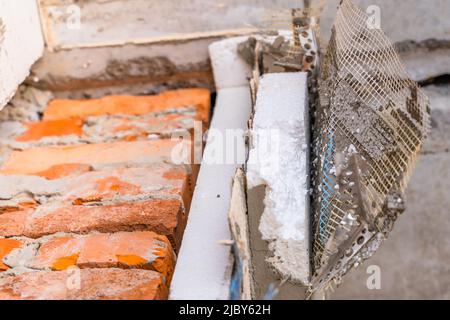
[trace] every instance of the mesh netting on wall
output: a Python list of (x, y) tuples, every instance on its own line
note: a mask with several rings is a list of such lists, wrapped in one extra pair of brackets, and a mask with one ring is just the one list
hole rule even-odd
[(320, 101), (316, 114), (313, 153), (316, 157), (313, 163), (314, 214), (313, 269), (312, 287), (316, 289), (326, 287), (337, 281), (352, 267), (359, 264), (373, 254), (391, 229), (399, 213), (404, 210), (403, 193), (429, 127), (429, 102), (416, 83), (410, 80), (394, 48), (382, 31), (368, 26), (368, 16), (349, 0), (343, 0), (337, 13), (330, 42), (321, 68), (319, 96)]

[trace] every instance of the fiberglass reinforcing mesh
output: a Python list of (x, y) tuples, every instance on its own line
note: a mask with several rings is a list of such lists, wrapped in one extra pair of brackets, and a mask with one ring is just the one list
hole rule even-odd
[(317, 108), (313, 152), (316, 156), (313, 162), (314, 212), (313, 267), (312, 288), (325, 288), (333, 282), (338, 283), (343, 275), (352, 267), (359, 264), (373, 254), (391, 229), (398, 215), (404, 209), (403, 194), (418, 154), (424, 141), (429, 125), (429, 102), (416, 83), (410, 80), (392, 44), (382, 31), (368, 27), (368, 16), (349, 0), (343, 0), (338, 10), (327, 52), (321, 67), (319, 96), (320, 102)]

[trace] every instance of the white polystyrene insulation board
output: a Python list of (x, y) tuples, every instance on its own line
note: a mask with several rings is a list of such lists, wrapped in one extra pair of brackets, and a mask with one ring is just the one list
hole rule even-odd
[(228, 130), (236, 129), (242, 132), (242, 139), (251, 110), (251, 99), (248, 87), (238, 87), (219, 90), (213, 119), (210, 128), (210, 132), (204, 152), (204, 156), (194, 192), (187, 224), (184, 234), (171, 287), (170, 299), (177, 300), (201, 300), (205, 299), (220, 300), (229, 299), (229, 293), (232, 263), (230, 246), (220, 243), (231, 238), (228, 217), (230, 205), (232, 181), (237, 169), (245, 161), (245, 150), (239, 150), (244, 156), (238, 157), (243, 159), (242, 163), (222, 163), (218, 161), (206, 161), (213, 158), (214, 150), (222, 149), (218, 135), (225, 136)]
[(261, 185), (266, 185), (266, 196), (264, 200), (265, 207), (261, 220), (259, 229), (264, 240), (269, 241), (269, 249), (275, 254), (267, 260), (283, 275), (287, 278), (307, 284), (310, 276), (309, 250), (310, 238), (310, 224), (308, 194), (308, 120), (307, 97), (307, 74), (302, 72), (296, 73), (278, 73), (266, 74), (261, 79), (258, 91), (252, 132), (252, 147), (250, 151), (247, 170), (248, 187), (252, 188)]
[(44, 42), (41, 28), (38, 8), (36, 0), (24, 0), (18, 1), (4, 0), (0, 0), (0, 68), (1, 72), (0, 77), (0, 110), (4, 107), (7, 102), (12, 98), (18, 87), (25, 79), (29, 75), (31, 66), (41, 57), (44, 49)]

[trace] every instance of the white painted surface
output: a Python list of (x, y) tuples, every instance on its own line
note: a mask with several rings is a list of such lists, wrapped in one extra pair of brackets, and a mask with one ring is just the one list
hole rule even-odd
[(308, 198), (308, 132), (307, 74), (302, 72), (296, 73), (274, 73), (264, 75), (260, 81), (255, 108), (255, 113), (251, 134), (253, 147), (250, 152), (247, 168), (248, 187), (253, 188), (259, 185), (266, 185), (266, 196), (264, 200), (265, 207), (259, 229), (264, 240), (269, 241), (269, 248), (275, 254), (267, 260), (287, 278), (308, 284), (310, 273), (309, 261), (310, 225)]
[(40, 25), (39, 14), (38, 8), (35, 0), (24, 0), (18, 1), (4, 0), (0, 0), (0, 76), (0, 110), (8, 102), (17, 89), (18, 85), (22, 83), (29, 74), (29, 71), (34, 62), (42, 55), (44, 47), (44, 43)]

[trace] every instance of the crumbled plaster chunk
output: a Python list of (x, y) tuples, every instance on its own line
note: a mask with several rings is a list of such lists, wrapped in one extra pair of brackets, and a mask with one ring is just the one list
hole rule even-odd
[(267, 261), (285, 277), (304, 284), (308, 283), (310, 274), (309, 253), (310, 236), (309, 231), (310, 226), (308, 202), (307, 165), (308, 144), (307, 89), (307, 73), (273, 73), (264, 75), (261, 80), (256, 102), (252, 133), (252, 147), (249, 157), (247, 174), (249, 189), (260, 185), (266, 185), (265, 209), (262, 216), (259, 229), (264, 240), (269, 241), (269, 247), (273, 254)]

